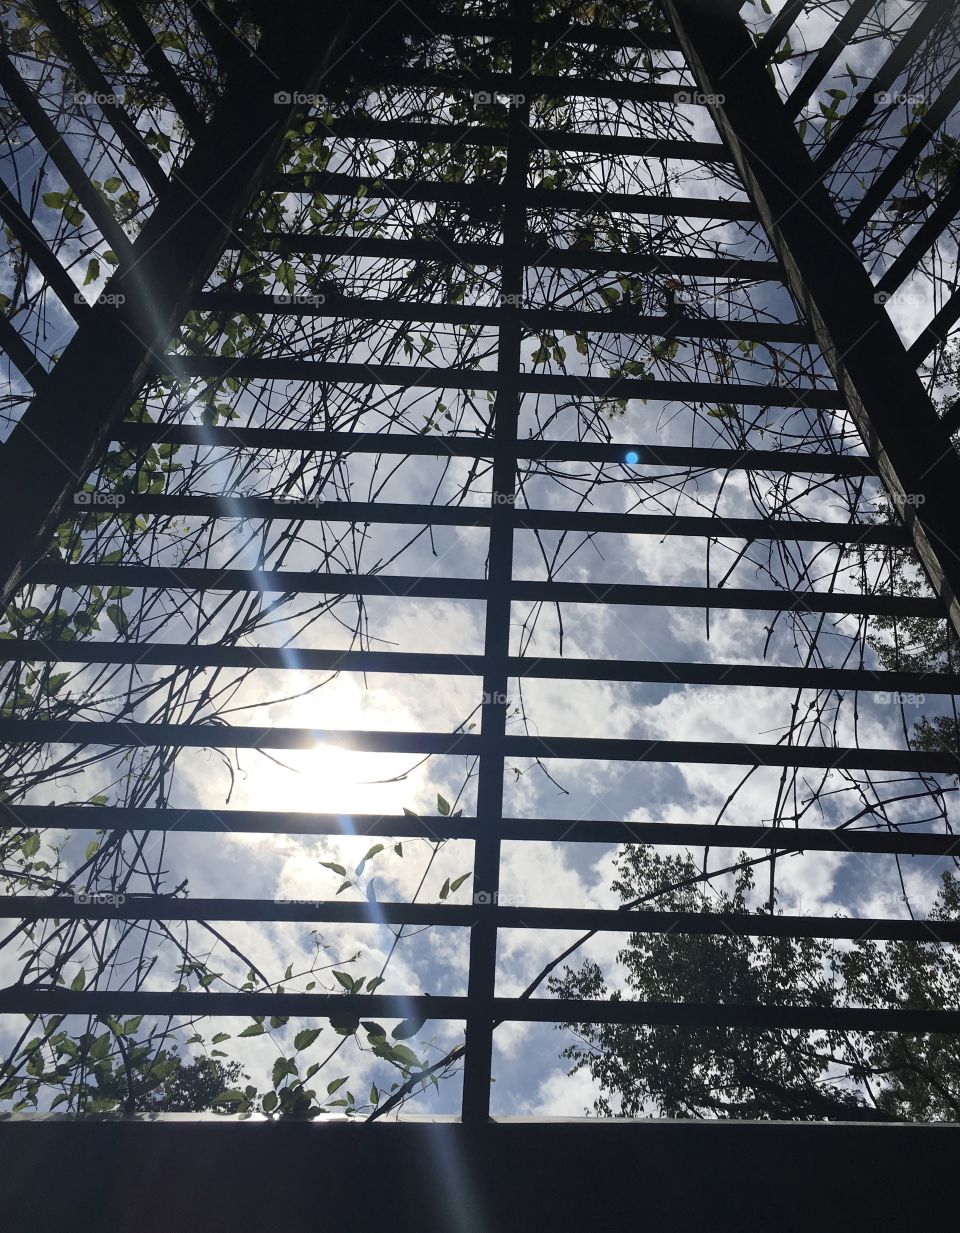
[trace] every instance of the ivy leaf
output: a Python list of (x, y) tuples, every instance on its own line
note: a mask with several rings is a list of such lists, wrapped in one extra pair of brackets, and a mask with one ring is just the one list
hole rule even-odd
[(400, 1044), (392, 1047), (391, 1051), (392, 1055), (403, 1063), (409, 1066), (413, 1066), (422, 1069), (422, 1063), (415, 1053), (405, 1045)]
[(274, 1087), (277, 1088), (287, 1074), (296, 1074), (296, 1064), (290, 1059), (284, 1057), (280, 1057), (275, 1060), (272, 1070), (272, 1082)]
[(128, 618), (122, 608), (116, 604), (107, 605), (106, 611), (107, 615), (121, 634), (125, 634), (128, 630), (129, 626)]
[(214, 1104), (237, 1103), (244, 1100), (244, 1094), (240, 1091), (236, 1089), (228, 1089), (215, 1096), (212, 1103)]
[(385, 845), (380, 843), (372, 846), (357, 866), (355, 870), (355, 876), (360, 877), (367, 862), (373, 857), (383, 850)]
[(391, 1034), (394, 1040), (405, 1040), (415, 1036), (419, 1033), (426, 1021), (425, 1017), (416, 1019), (411, 1018), (401, 1021), (393, 1030)]
[(304, 1029), (297, 1033), (294, 1039), (294, 1048), (298, 1051), (304, 1050), (314, 1043), (321, 1033), (322, 1029), (317, 1028), (313, 1029)]

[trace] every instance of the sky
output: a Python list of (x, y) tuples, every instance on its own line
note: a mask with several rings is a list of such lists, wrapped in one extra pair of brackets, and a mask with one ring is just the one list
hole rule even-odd
[[(222, 810), (226, 829), (216, 834), (169, 833), (161, 851), (168, 890), (188, 878), (191, 897), (333, 898), (342, 879), (322, 862), (355, 868), (373, 841), (350, 832), (363, 814), (436, 813), (438, 794), (470, 816), (475, 808), (476, 770), (464, 758), (434, 757), (425, 766), (412, 757), (348, 752), (321, 738), (311, 751), (241, 752), (231, 765), (209, 750), (182, 750), (170, 792), (170, 807)], [(514, 604), (511, 654), (708, 662), (797, 664), (815, 621), (771, 621), (768, 613), (568, 604), (563, 607), (562, 639), (555, 612)], [(514, 716), (507, 731), (553, 736), (655, 737), (673, 741), (777, 741), (792, 721), (793, 691), (531, 679), (521, 687), (525, 718)], [(330, 730), (446, 731), (478, 720), (480, 678), (308, 673), (292, 660), (288, 670), (260, 669), (230, 692), (227, 722)], [(511, 759), (505, 774), (505, 817), (713, 823), (743, 776), (742, 766), (550, 762), (545, 771)], [(742, 542), (727, 536), (709, 549), (700, 538), (601, 534), (552, 575), (561, 580), (701, 586), (724, 577), (726, 586), (763, 587), (765, 554), (754, 546), (735, 564)], [(570, 1077), (559, 1055), (566, 1038), (551, 1025), (504, 1024), (495, 1035), (493, 1111), (500, 1114), (578, 1115), (590, 1108), (597, 1091), (584, 1073)], [(778, 907), (787, 913), (904, 916), (908, 910), (894, 860), (808, 852), (777, 863)], [(613, 907), (613, 845), (505, 842), (500, 895), (520, 906)], [(467, 601), (370, 599), (363, 614), (379, 650), (477, 655), (483, 648), (483, 605)], [(717, 475), (705, 474), (678, 494), (669, 485), (670, 468), (634, 468), (630, 485), (622, 468), (607, 468), (608, 485), (589, 492), (590, 509), (750, 517), (757, 509), (744, 472), (734, 472), (719, 490)], [(354, 558), (368, 570), (387, 560), (386, 574), (483, 578), (487, 539), (480, 528), (443, 527), (409, 545), (409, 527), (373, 524)], [(438, 900), (443, 884), (471, 871), (471, 843), (451, 840), (435, 853), (424, 841), (404, 841), (402, 857), (389, 845), (368, 862), (361, 887), (341, 896), (358, 899), (373, 881), (377, 900)], [(383, 461), (357, 455), (326, 491), (358, 500), (453, 503), (470, 464), (415, 457), (387, 477)], [(389, 959), (383, 993), (457, 995), (466, 993), (468, 930), (435, 928), (405, 935)], [(633, 444), (717, 444), (726, 426), (692, 415), (684, 404), (634, 400), (609, 427), (626, 452)], [(333, 969), (372, 977), (388, 959), (393, 939), (386, 926), (322, 926), (320, 987), (336, 988)], [(221, 930), (264, 971), (278, 978), (288, 964), (309, 966), (315, 949), (309, 926), (233, 924)], [(517, 995), (575, 934), (511, 929), (500, 934), (497, 993)], [(879, 688), (837, 711), (835, 743), (903, 748), (901, 710)], [(274, 809), (338, 813), (344, 817), (344, 838), (249, 835), (229, 831), (229, 809)], [(341, 649), (351, 644), (341, 608), (319, 617), (301, 634), (290, 602), (246, 643)], [(752, 446), (771, 449), (778, 433), (819, 428), (821, 439), (855, 449), (843, 414), (772, 411), (747, 435)], [(597, 471), (569, 463), (560, 480), (533, 477), (524, 492), (532, 508), (578, 509)], [(781, 772), (762, 768), (740, 788), (723, 817), (730, 824), (768, 821), (775, 813)], [(715, 306), (704, 288), (700, 305), (705, 313), (790, 317), (783, 291), (764, 284)], [(553, 398), (526, 399), (521, 409), (520, 437), (551, 416), (547, 437), (572, 440), (580, 428), (576, 413)], [(326, 504), (323, 523), (308, 523), (284, 557), (284, 569), (322, 569), (334, 509)], [(58, 803), (116, 791), (122, 765), (114, 760), (56, 785)], [(932, 314), (931, 290), (923, 285), (893, 298), (886, 307), (908, 343)], [(863, 804), (853, 786), (832, 772), (819, 816), (805, 815), (804, 825), (836, 825)], [(162, 626), (145, 623), (138, 634), (176, 642), (190, 635), (197, 601), (171, 591)], [(902, 870), (913, 913), (924, 916), (937, 887), (938, 862), (913, 859)], [(238, 523), (210, 549), (210, 563), (252, 569), (258, 550)], [(277, 1052), (276, 1040), (265, 1036), (229, 1045), (254, 1078), (268, 1072)], [(824, 489), (796, 500), (791, 515), (846, 520), (841, 491)], [(842, 617), (815, 639), (824, 663), (837, 667), (849, 652), (854, 623)], [(615, 956), (626, 935), (604, 933), (577, 954), (603, 964), (612, 988), (624, 987)], [(807, 545), (802, 551), (823, 590), (834, 567), (840, 570), (839, 590), (857, 590), (834, 549)], [(107, 718), (118, 705), (82, 668), (68, 686), (87, 701), (87, 717)], [(194, 492), (236, 493), (223, 452), (203, 447), (208, 469)], [(544, 555), (531, 534), (520, 532), (515, 545), (515, 576), (545, 578)], [(383, 1072), (380, 1065), (346, 1047), (343, 1072), (359, 1095)], [(244, 492), (270, 492), (296, 455), (273, 457), (268, 469), (246, 475)], [(452, 1113), (458, 1106), (458, 1077), (410, 1106), (424, 1112)], [(194, 518), (156, 542), (154, 563), (176, 564)], [(425, 1032), (434, 1058), (459, 1041), (463, 1025), (431, 1023)], [(732, 252), (763, 257), (750, 232), (733, 223), (723, 229)], [(210, 966), (242, 981), (243, 965), (220, 943), (211, 947)], [(760, 362), (742, 356), (734, 380), (766, 381)], [(706, 196), (718, 186), (710, 175), (692, 173), (682, 191)], [(0, 985), (15, 978), (19, 963), (9, 948), (0, 954)], [(869, 42), (850, 51), (854, 69), (869, 69), (876, 50)], [(479, 423), (478, 415), (450, 394), (463, 433)], [(393, 393), (391, 406), (421, 417), (416, 394)], [(267, 423), (259, 406), (240, 396), (241, 422)], [(170, 970), (165, 955), (146, 987), (169, 988)], [(822, 41), (826, 20), (819, 14), (804, 31), (812, 46)], [(737, 851), (716, 846), (709, 856), (713, 868), (730, 863)], [(90, 835), (71, 838), (63, 858), (76, 862)], [(468, 904), (475, 889), (468, 877), (448, 901)], [(443, 346), (420, 362), (449, 367), (451, 350)], [(162, 860), (156, 836), (144, 849), (147, 863)], [(704, 111), (694, 135), (716, 139)], [(567, 339), (569, 371), (586, 372)], [(799, 776), (798, 796), (814, 795), (813, 779)], [(909, 801), (892, 811), (899, 821), (917, 814)], [(320, 1057), (335, 1038), (328, 1027), (316, 1048)], [(928, 699), (907, 711), (908, 719), (936, 705)], [(525, 369), (534, 370), (532, 340), (524, 348)], [(142, 682), (163, 678), (163, 670), (143, 669)], [(482, 504), (490, 480), (467, 499)], [(510, 705), (520, 705), (520, 685), (512, 681)], [(379, 413), (369, 412), (360, 425), (375, 429)], [(563, 299), (546, 282), (538, 294)], [(48, 801), (46, 785), (29, 799)]]

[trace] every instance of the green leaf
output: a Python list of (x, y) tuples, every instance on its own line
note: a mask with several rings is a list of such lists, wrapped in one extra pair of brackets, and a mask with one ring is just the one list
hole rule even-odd
[(345, 876), (346, 871), (345, 867), (335, 862), (320, 862), (320, 865), (329, 869), (342, 877)]
[(296, 1064), (291, 1060), (284, 1057), (280, 1057), (275, 1060), (272, 1070), (272, 1082), (274, 1087), (277, 1088), (287, 1074), (296, 1074)]
[(276, 1092), (271, 1091), (265, 1094), (262, 1101), (262, 1107), (265, 1113), (270, 1113), (275, 1109), (279, 1102)]
[(100, 274), (100, 265), (97, 257), (92, 257), (88, 263), (86, 274), (82, 285), (85, 286), (99, 278)]
[(359, 1015), (347, 1014), (341, 1015), (331, 1015), (329, 1020), (332, 1028), (339, 1034), (345, 1036), (353, 1035), (357, 1031), (360, 1022)]
[(121, 634), (125, 634), (128, 630), (129, 626), (128, 618), (122, 608), (116, 604), (109, 604), (106, 609), (106, 613), (117, 629)]
[(405, 1040), (415, 1036), (419, 1033), (426, 1021), (426, 1018), (410, 1018), (402, 1021), (394, 1028), (391, 1034), (394, 1040)]
[(82, 966), (75, 976), (70, 987), (72, 991), (79, 991), (83, 989), (86, 981), (84, 968)]
[(375, 1106), (378, 1104), (380, 1098), (378, 1090), (374, 1083), (371, 1087), (369, 1095), (369, 1102)]
[(437, 796), (437, 805), (438, 813), (442, 816), (449, 816), (451, 808), (450, 804), (443, 796), (438, 793)]
[(336, 1092), (348, 1081), (348, 1077), (341, 1077), (330, 1082), (327, 1086), (327, 1094), (332, 1095)]
[(448, 877), (443, 884), (439, 893), (439, 898), (442, 900), (446, 900), (450, 891), (450, 880)]
[(115, 193), (121, 186), (122, 182), (120, 178), (116, 176), (112, 176), (105, 180), (103, 184), (104, 190), (109, 193)]
[(409, 1048), (402, 1044), (392, 1046), (391, 1052), (393, 1056), (405, 1064), (410, 1066), (414, 1066), (422, 1069), (422, 1063), (415, 1053)]
[(354, 988), (354, 980), (350, 975), (340, 971), (334, 970), (333, 975), (338, 982), (349, 992), (353, 992)]
[(472, 874), (468, 872), (452, 881), (450, 884), (450, 889), (451, 893), (455, 892)]
[(218, 1094), (213, 1100), (212, 1104), (232, 1103), (236, 1103), (244, 1100), (244, 1093), (236, 1089), (228, 1089)]
[(224, 1032), (218, 1032), (212, 1039), (212, 1044), (218, 1044), (230, 1039), (231, 1039), (231, 1035)]
[(21, 850), (25, 856), (29, 858), (34, 856), (39, 850), (41, 842), (39, 834), (35, 833), (28, 836), (21, 845)]
[(317, 1028), (315, 1029), (304, 1029), (297, 1033), (294, 1039), (294, 1047), (298, 1052), (306, 1049), (312, 1045), (321, 1033), (322, 1029)]
[(254, 1023), (249, 1026), (239, 1033), (239, 1037), (255, 1037), (265, 1033), (265, 1029), (262, 1024)]
[(67, 194), (60, 192), (48, 192), (41, 195), (45, 205), (52, 209), (62, 209)]

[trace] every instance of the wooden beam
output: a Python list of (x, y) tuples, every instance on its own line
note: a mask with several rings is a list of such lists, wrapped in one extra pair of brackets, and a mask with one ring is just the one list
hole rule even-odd
[(709, 108), (786, 273), (788, 285), (813, 328), (852, 417), (886, 487), (909, 529), (932, 585), (945, 604), (954, 628), (960, 632), (960, 535), (956, 517), (956, 495), (960, 488), (960, 463), (922, 383), (882, 305), (878, 305), (870, 279), (857, 253), (843, 238), (844, 226), (775, 90), (745, 26), (731, 8), (702, 0), (665, 0), (667, 10), (701, 90), (713, 98)]
[(113, 277), (7, 441), (0, 473), (0, 519), (14, 531), (0, 546), (0, 590), (7, 597), (26, 567), (44, 550), (68, 503), (100, 456), (113, 428), (140, 391), (154, 357), (161, 353), (234, 234), (256, 192), (274, 166), (298, 105), (277, 101), (277, 67), (305, 93), (311, 93), (326, 66), (334, 62), (350, 21), (359, 20), (363, 6), (353, 6), (347, 22), (339, 17), (340, 10), (330, 2), (308, 9), (291, 1), (276, 4), (259, 53), (230, 81), (203, 139), (197, 143), (181, 170), (171, 177), (160, 200), (131, 249), (132, 257)]

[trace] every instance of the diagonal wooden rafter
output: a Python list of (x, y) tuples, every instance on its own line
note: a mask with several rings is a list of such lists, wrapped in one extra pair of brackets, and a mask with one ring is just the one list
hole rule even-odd
[(356, 5), (346, 19), (333, 3), (322, 3), (308, 13), (294, 4), (300, 20), (293, 22), (290, 0), (274, 5), (259, 50), (233, 75), (207, 128), (180, 171), (173, 173), (130, 253), (80, 327), (6, 442), (0, 481), (0, 516), (21, 530), (0, 547), (0, 590), (7, 599), (27, 566), (43, 552), (70, 498), (100, 457), (113, 426), (124, 416), (157, 357), (163, 354), (178, 323), (199, 292), (274, 166), (298, 104), (276, 99), (280, 80), (293, 97), (311, 93), (327, 68), (336, 63), (342, 41), (364, 10)]
[(871, 283), (860, 257), (844, 238), (844, 226), (800, 138), (786, 114), (734, 4), (702, 0), (665, 0), (665, 7), (701, 90), (711, 97), (710, 110), (783, 267), (789, 287), (811, 325), (856, 426), (882, 480), (908, 528), (933, 587), (943, 601), (954, 628), (960, 633), (960, 531), (956, 518), (956, 494), (960, 489), (960, 462), (925, 389)]

